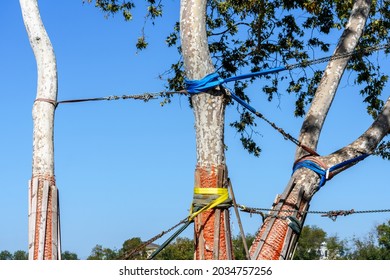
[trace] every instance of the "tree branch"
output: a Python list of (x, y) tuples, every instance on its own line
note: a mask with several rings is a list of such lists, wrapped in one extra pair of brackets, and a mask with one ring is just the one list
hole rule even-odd
[[(381, 141), (390, 131), (390, 97), (386, 102), (381, 112), (372, 124), (363, 134), (350, 144), (327, 156), (323, 157), (323, 161), (330, 166), (343, 162), (356, 157), (363, 154), (372, 154)], [(334, 175), (339, 173), (353, 165), (349, 165), (339, 170), (334, 172)]]
[[(348, 62), (350, 58), (348, 56), (347, 58), (330, 61), (321, 80), (310, 108), (306, 116), (302, 126), (299, 139), (302, 144), (315, 150), (316, 150), (318, 143), (320, 134), (327, 115), (333, 101), (342, 76), (346, 68)], [(335, 50), (334, 55), (339, 55), (347, 52), (351, 52), (355, 49), (362, 34), (367, 20), (371, 4), (371, 0), (358, 0), (354, 3), (348, 23), (343, 33)], [(306, 154), (306, 152), (298, 147), (295, 158), (297, 160)]]

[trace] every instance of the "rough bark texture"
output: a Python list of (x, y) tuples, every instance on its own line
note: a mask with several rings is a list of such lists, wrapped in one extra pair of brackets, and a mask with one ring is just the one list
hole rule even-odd
[(59, 250), (58, 211), (57, 189), (55, 185), (54, 168), (54, 149), (53, 140), (54, 114), (57, 97), (57, 71), (54, 51), (41, 19), (39, 11), (37, 0), (20, 0), (21, 7), (23, 18), (30, 42), (32, 48), (36, 59), (38, 76), (36, 101), (34, 103), (32, 112), (34, 128), (33, 140), (32, 178), (29, 188), (30, 205), (29, 212), (29, 259), (56, 259), (60, 258)]
[[(298, 212), (308, 210), (310, 201), (312, 197), (318, 189), (320, 179), (316, 173), (306, 168), (301, 168), (294, 173), (283, 194), (279, 196), (272, 207), (274, 215), (267, 218), (257, 234), (250, 250), (251, 259), (290, 259), (300, 233), (293, 230), (294, 226), (288, 226), (292, 224), (302, 227), (306, 216)], [(310, 108), (304, 120), (299, 139), (302, 144), (316, 150), (322, 127), (337, 90), (341, 78), (348, 62), (348, 58), (332, 61), (328, 64)], [(313, 156), (309, 157), (325, 169), (342, 162), (363, 154), (372, 152), (382, 139), (389, 131), (389, 101), (385, 106), (383, 112), (370, 128), (355, 142), (332, 154), (324, 157)], [(335, 50), (335, 54), (354, 51), (363, 32), (370, 8), (371, 1), (365, 0), (357, 0), (354, 5), (347, 25)], [(303, 156), (308, 156), (306, 151), (298, 147), (295, 160), (300, 160)], [(298, 220), (298, 225), (288, 217), (292, 216)], [(337, 171), (340, 172), (351, 165)], [(290, 210), (292, 212), (284, 212)]]
[[(195, 174), (195, 187), (202, 188), (222, 188), (226, 177), (226, 170), (224, 148), (224, 124), (225, 102), (224, 95), (215, 90), (205, 93), (197, 94), (192, 97), (192, 102), (195, 119), (197, 162)], [(186, 75), (189, 80), (198, 80), (215, 71), (209, 54), (205, 22), (207, 0), (181, 0), (180, 21), (181, 41)], [(213, 209), (201, 213), (195, 220), (195, 259), (228, 259), (232, 258), (230, 234), (229, 211), (222, 209)]]

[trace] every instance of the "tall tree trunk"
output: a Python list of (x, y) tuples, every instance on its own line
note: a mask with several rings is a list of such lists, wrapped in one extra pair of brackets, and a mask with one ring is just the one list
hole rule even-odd
[[(226, 102), (223, 94), (214, 89), (208, 92), (197, 94), (191, 98), (195, 119), (197, 162), (195, 173), (195, 188), (202, 191), (197, 195), (203, 198), (209, 198), (214, 196), (203, 193), (216, 188), (226, 188), (227, 171), (225, 162), (224, 145), (224, 117)], [(207, 0), (181, 0), (180, 23), (181, 43), (186, 75), (189, 80), (198, 80), (215, 71), (208, 48), (205, 22)], [(199, 260), (218, 259), (233, 259), (232, 252), (229, 213), (228, 209), (220, 209), (216, 208), (202, 212), (195, 219), (195, 259)]]
[[(299, 212), (308, 211), (310, 200), (318, 189), (320, 181), (318, 174), (306, 168), (300, 168), (294, 172), (282, 195), (278, 196), (272, 208), (272, 214), (267, 218), (258, 232), (250, 250), (251, 259), (290, 259), (294, 249), (306, 215)], [(348, 62), (348, 58), (331, 61), (327, 66), (312, 103), (303, 123), (299, 139), (302, 144), (316, 150), (321, 130), (328, 112), (333, 100), (341, 78)], [(371, 128), (352, 144), (326, 157), (322, 157), (311, 155), (310, 159), (326, 169), (339, 163), (366, 153), (372, 153), (378, 143), (388, 132), (388, 107), (387, 103), (381, 115)], [(371, 5), (371, 0), (357, 0), (354, 4), (349, 20), (335, 51), (335, 55), (353, 51), (362, 35)], [(303, 149), (298, 148), (296, 153), (295, 162), (308, 155)], [(377, 136), (369, 141), (367, 135), (375, 134)], [(339, 172), (351, 166), (351, 164), (338, 171)], [(381, 134), (376, 130), (381, 126)]]
[(33, 138), (32, 178), (29, 184), (29, 259), (42, 260), (60, 259), (60, 242), (59, 219), (58, 191), (55, 185), (54, 166), (54, 149), (53, 138), (54, 114), (57, 97), (57, 71), (55, 55), (51, 43), (41, 19), (38, 6), (37, 0), (20, 0), (20, 4), (24, 22), (32, 49), (36, 58), (38, 75), (36, 99), (34, 103), (32, 112), (34, 125)]

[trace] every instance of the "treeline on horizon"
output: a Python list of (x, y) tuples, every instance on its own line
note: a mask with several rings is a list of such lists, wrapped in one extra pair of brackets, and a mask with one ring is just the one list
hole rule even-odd
[[(300, 235), (297, 247), (294, 254), (294, 260), (321, 260), (324, 256), (320, 246), (326, 247), (326, 254), (325, 258), (329, 260), (390, 260), (390, 219), (388, 221), (374, 227), (366, 236), (359, 238), (354, 237), (342, 240), (336, 235), (330, 236), (322, 229), (316, 226), (304, 226)], [(143, 246), (142, 240), (138, 237), (134, 237), (125, 241), (120, 249), (112, 249), (97, 245), (93, 248), (86, 260), (119, 260), (123, 259), (138, 260), (145, 260), (149, 257), (148, 247)], [(187, 238), (178, 237), (175, 241), (170, 244), (159, 253), (155, 258), (157, 260), (193, 260), (194, 250), (194, 240)], [(18, 250), (13, 253), (3, 249), (0, 253), (0, 260), (28, 260), (28, 253), (22, 250)], [(243, 244), (242, 237), (239, 235), (232, 239), (235, 260), (245, 260), (246, 256)], [(75, 252), (64, 251), (61, 256), (61, 260), (80, 260)], [(255, 236), (250, 234), (246, 236), (246, 242), (249, 247)], [(144, 248), (128, 257), (130, 252), (142, 247)]]

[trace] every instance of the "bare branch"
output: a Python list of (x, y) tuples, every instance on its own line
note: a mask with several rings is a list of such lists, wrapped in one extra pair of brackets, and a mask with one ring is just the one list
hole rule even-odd
[[(319, 85), (312, 103), (303, 123), (301, 130), (299, 139), (302, 144), (315, 150), (316, 150), (320, 134), (327, 115), (332, 103), (342, 76), (346, 68), (349, 58), (345, 58), (332, 61), (329, 62)], [(350, 18), (335, 50), (334, 55), (339, 55), (348, 52), (352, 52), (356, 47), (363, 32), (370, 8), (371, 2), (370, 0), (357, 0), (352, 9)], [(298, 147), (295, 158), (297, 159), (301, 158), (306, 152)]]
[[(390, 131), (390, 97), (385, 104), (381, 112), (369, 128), (358, 138), (355, 141), (339, 150), (323, 158), (324, 162), (325, 162), (330, 166), (343, 162), (363, 154), (372, 154), (381, 141)], [(351, 167), (351, 165), (339, 170), (333, 173), (335, 174), (340, 173), (345, 169)]]

